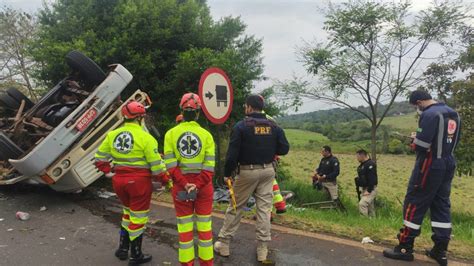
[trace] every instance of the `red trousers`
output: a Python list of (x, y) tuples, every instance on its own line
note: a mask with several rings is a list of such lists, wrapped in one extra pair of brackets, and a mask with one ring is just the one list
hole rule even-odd
[(184, 188), (178, 185), (174, 185), (172, 192), (176, 212), (179, 238), (179, 260), (182, 265), (194, 265), (194, 232), (194, 222), (196, 222), (199, 241), (198, 244), (198, 254), (200, 265), (213, 265), (212, 227), (211, 217), (213, 200), (213, 188), (212, 183), (208, 183), (198, 191), (196, 201), (180, 201), (176, 199), (178, 190), (183, 192)]
[(116, 174), (112, 180), (114, 190), (123, 205), (122, 227), (127, 230), (132, 241), (143, 233), (145, 229), (145, 224), (147, 223), (152, 191), (152, 182), (150, 176), (138, 176), (130, 174)]

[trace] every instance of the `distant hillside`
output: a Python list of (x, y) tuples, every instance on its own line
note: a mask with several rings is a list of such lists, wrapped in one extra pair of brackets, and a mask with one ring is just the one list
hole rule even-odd
[[(306, 123), (314, 123), (322, 125), (325, 124), (333, 124), (337, 123), (350, 122), (355, 120), (364, 119), (365, 117), (361, 114), (347, 108), (333, 108), (335, 109), (323, 110), (301, 114), (290, 115), (278, 118), (278, 122), (282, 127), (287, 128), (304, 129), (303, 125)], [(413, 107), (407, 102), (397, 102), (392, 105), (392, 108), (388, 111), (388, 116), (398, 116), (410, 113), (414, 111)], [(357, 109), (370, 114), (369, 107), (360, 107)], [(380, 115), (384, 112), (385, 108), (383, 106), (379, 111)]]

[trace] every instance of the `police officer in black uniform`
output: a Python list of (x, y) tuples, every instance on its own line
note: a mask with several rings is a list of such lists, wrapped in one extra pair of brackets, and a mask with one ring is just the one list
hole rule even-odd
[(378, 180), (376, 163), (369, 157), (367, 151), (361, 149), (356, 152), (357, 159), (360, 163), (357, 169), (358, 175), (356, 179), (356, 185), (363, 190), (361, 192), (361, 197), (359, 203), (359, 211), (362, 215), (366, 216), (375, 217), (375, 200), (377, 193), (377, 188)]
[(398, 235), (399, 244), (392, 249), (384, 250), (383, 255), (393, 259), (410, 261), (414, 260), (413, 247), (415, 238), (419, 235), (424, 215), (430, 210), (434, 247), (425, 254), (437, 261), (441, 265), (447, 265), (446, 253), (452, 230), (450, 207), (450, 196), (451, 184), (455, 171), (455, 160), (453, 155), (459, 138), (460, 130), (460, 118), (457, 112), (445, 104), (434, 101), (426, 91), (413, 91), (409, 98), (409, 103), (416, 106), (421, 114), (419, 120), (419, 126), (411, 147), (416, 151), (416, 162), (409, 182), (403, 210), (404, 226)]
[(321, 154), (323, 158), (322, 158), (318, 167), (315, 171), (313, 182), (317, 182), (326, 188), (331, 198), (336, 204), (337, 206), (343, 208), (338, 196), (338, 192), (337, 177), (340, 172), (340, 166), (337, 157), (333, 156), (332, 152), (331, 147), (326, 145), (322, 147)]
[(225, 165), (225, 177), (229, 179), (233, 171), (238, 171), (234, 184), (234, 189), (236, 201), (236, 214), (231, 206), (227, 209), (223, 226), (219, 232), (218, 239), (214, 246), (216, 253), (226, 257), (230, 255), (229, 245), (239, 226), (243, 211), (250, 196), (254, 195), (256, 200), (257, 216), (256, 230), (257, 240), (257, 261), (265, 261), (268, 253), (267, 243), (271, 240), (270, 229), (270, 218), (273, 195), (273, 180), (275, 176), (275, 170), (273, 166), (273, 161), (276, 155), (286, 155), (289, 150), (289, 144), (282, 129), (273, 121), (269, 120), (263, 112), (264, 104), (263, 98), (259, 95), (251, 95), (246, 98), (245, 108), (246, 118), (235, 125), (233, 129), (227, 153)]

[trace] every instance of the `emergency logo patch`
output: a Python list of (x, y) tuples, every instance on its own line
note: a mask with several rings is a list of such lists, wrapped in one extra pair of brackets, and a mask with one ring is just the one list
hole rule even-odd
[(190, 159), (196, 157), (200, 152), (202, 148), (202, 143), (199, 137), (195, 134), (191, 132), (186, 132), (180, 136), (177, 143), (177, 148), (181, 156), (184, 158)]
[(117, 135), (113, 142), (113, 147), (116, 151), (120, 153), (125, 154), (129, 153), (133, 149), (134, 143), (133, 135), (129, 132), (128, 131), (124, 131)]
[(369, 169), (372, 169), (374, 167), (371, 165), (370, 164)]
[(448, 120), (447, 134), (448, 134), (447, 138), (447, 142), (448, 144), (453, 142), (453, 138), (455, 133), (456, 133), (457, 127), (457, 122), (455, 120), (451, 119)]

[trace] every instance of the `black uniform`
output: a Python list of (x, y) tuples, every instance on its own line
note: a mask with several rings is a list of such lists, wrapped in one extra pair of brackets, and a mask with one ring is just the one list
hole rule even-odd
[(340, 171), (339, 161), (338, 161), (337, 157), (336, 157), (332, 155), (331, 156), (322, 158), (318, 167), (316, 170), (316, 173), (321, 176), (326, 175), (326, 179), (322, 182), (336, 182), (337, 176), (339, 175)]
[(358, 186), (362, 187), (365, 191), (365, 188), (370, 194), (374, 189), (374, 187), (378, 184), (378, 180), (376, 164), (373, 160), (369, 159), (366, 161), (361, 163), (357, 168), (358, 178), (357, 180)]
[(261, 113), (252, 113), (243, 120), (237, 123), (234, 127), (231, 136), (225, 164), (225, 176), (231, 176), (232, 172), (240, 165), (261, 165), (273, 163), (275, 155), (286, 155), (289, 150), (289, 145), (284, 132), (275, 122), (267, 119), (265, 114)]

